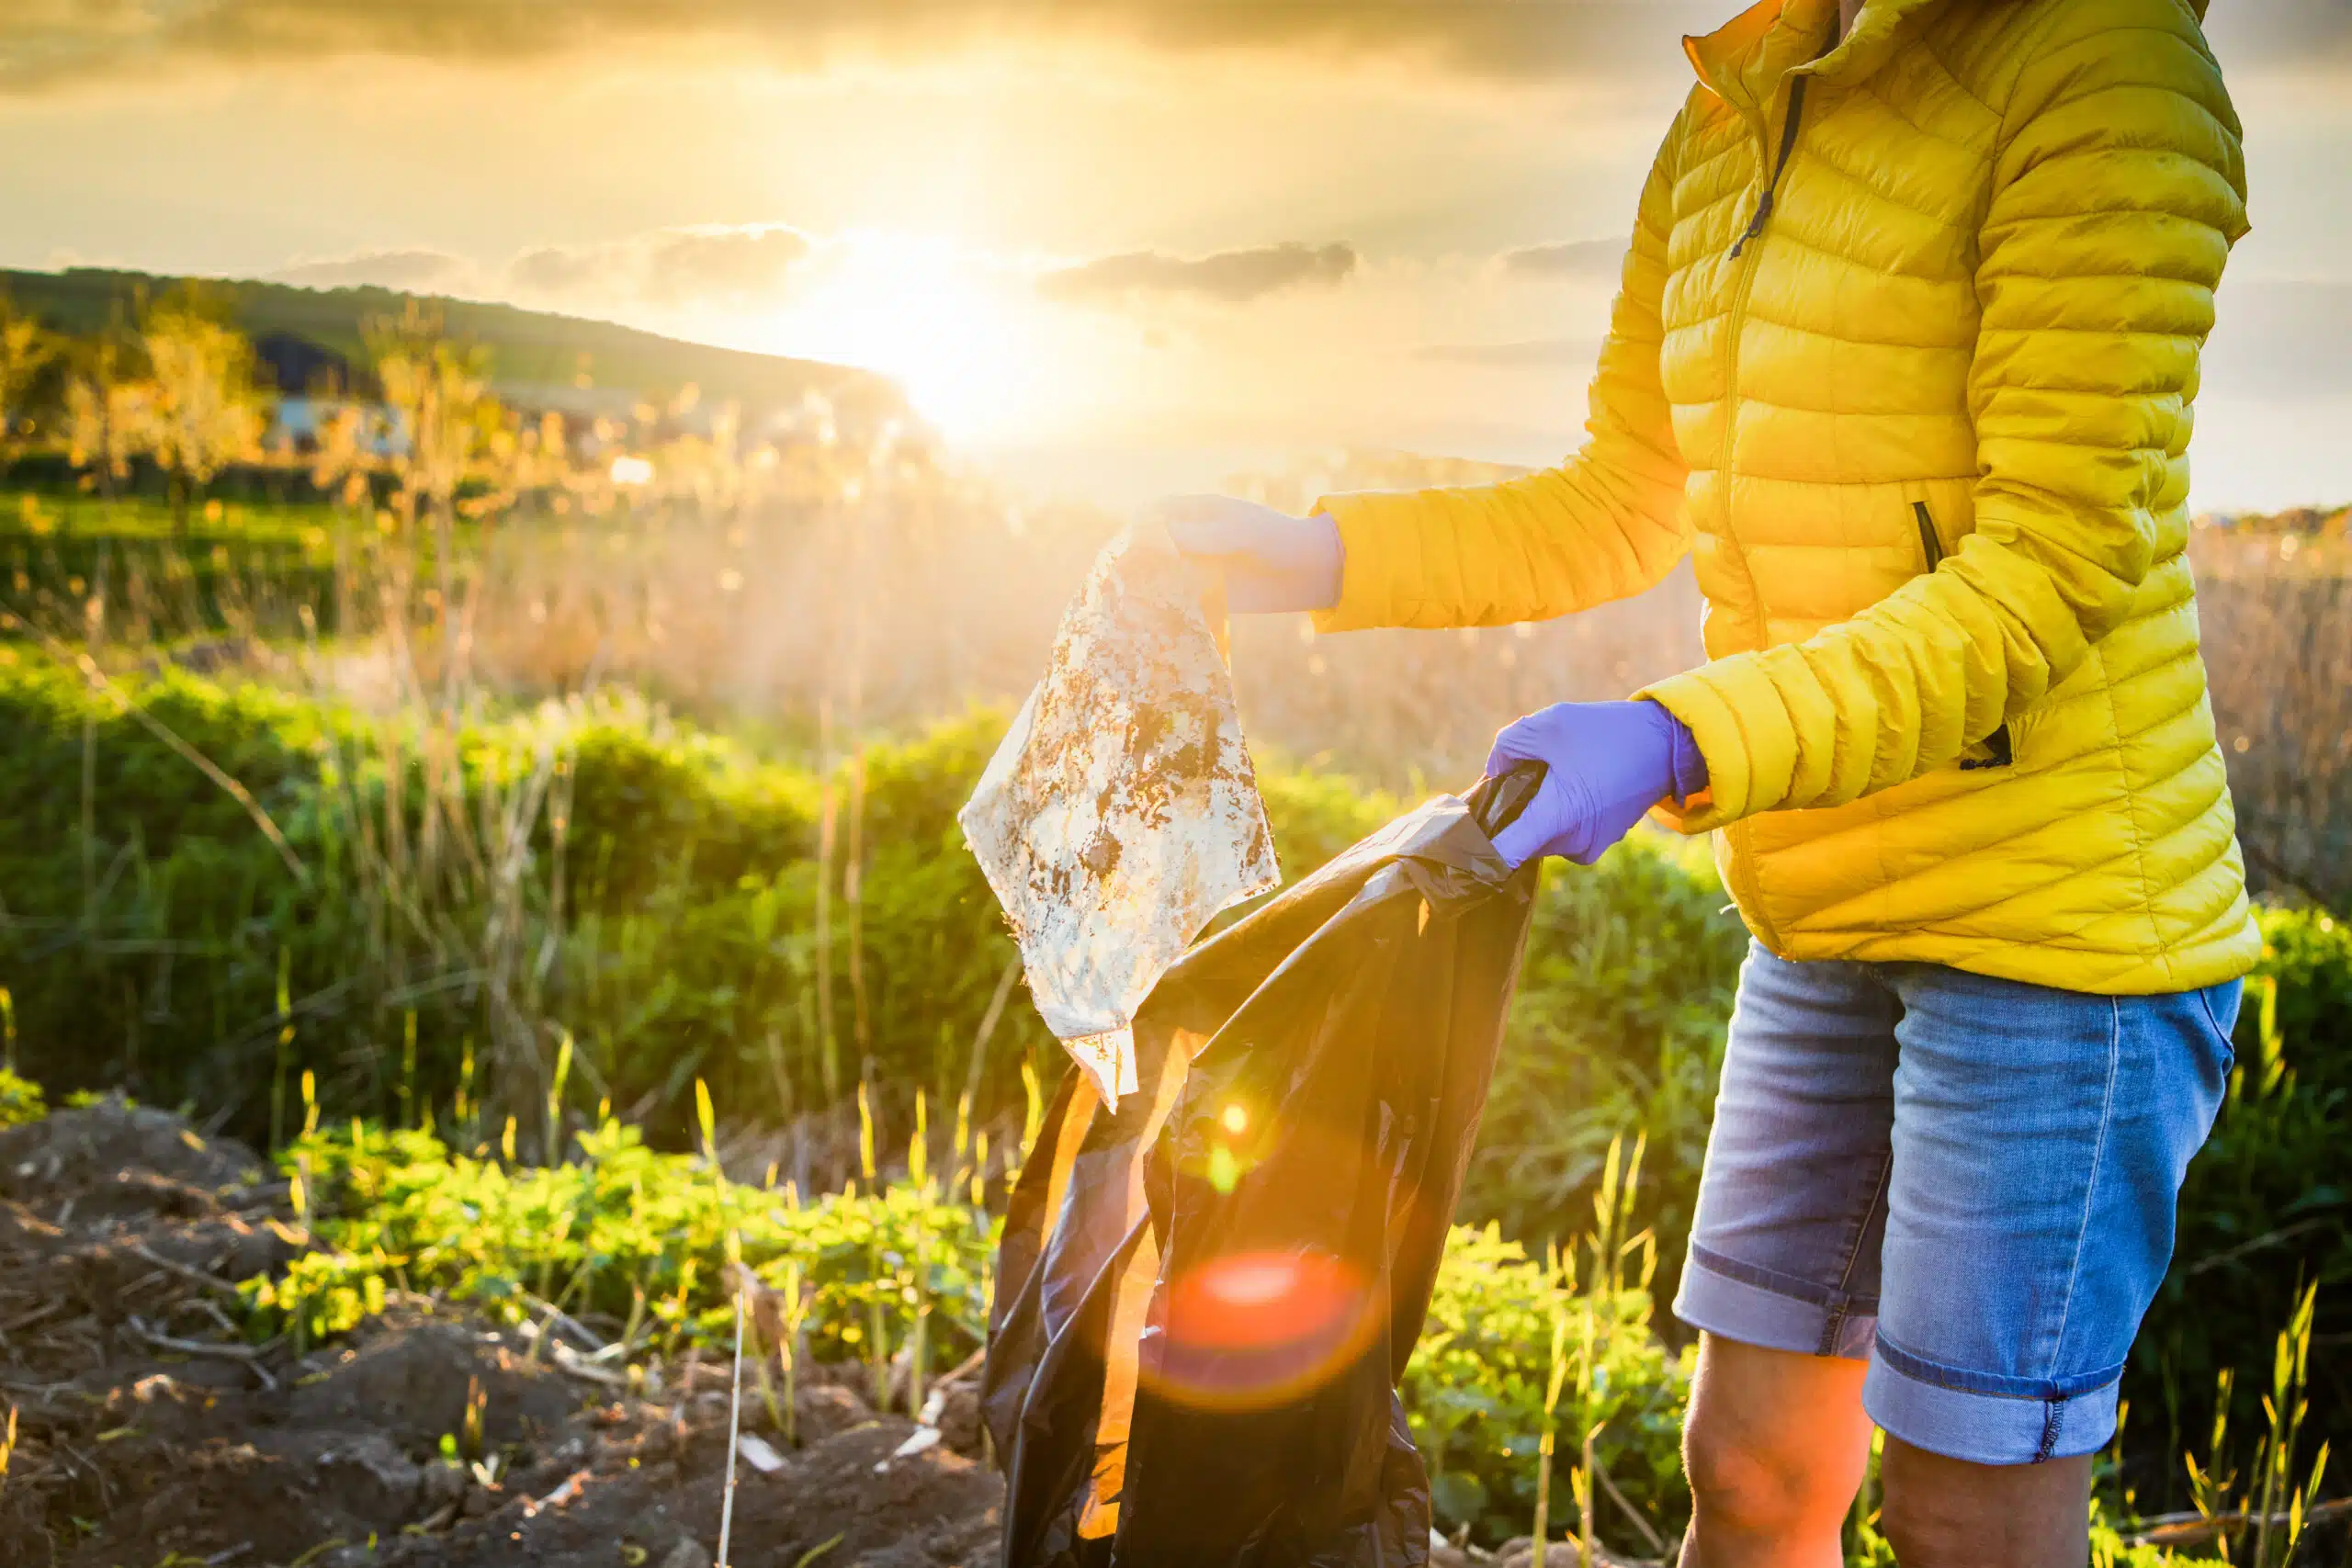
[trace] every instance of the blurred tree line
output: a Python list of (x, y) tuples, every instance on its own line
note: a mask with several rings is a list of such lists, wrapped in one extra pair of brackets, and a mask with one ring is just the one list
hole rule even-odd
[(0, 472), (5, 472), (43, 434), (63, 448), (86, 486), (109, 495), (128, 480), (135, 461), (149, 460), (164, 478), (175, 524), (184, 529), (189, 511), (221, 470), (232, 463), (258, 459), (277, 393), (274, 378), (265, 376), (251, 342), (232, 324), (227, 299), (194, 281), (138, 300), (132, 311), (89, 337), (54, 333), (0, 291)]

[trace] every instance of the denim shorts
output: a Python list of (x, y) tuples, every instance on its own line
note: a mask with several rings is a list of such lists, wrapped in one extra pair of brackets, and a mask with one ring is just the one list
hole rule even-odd
[(1760, 1348), (1869, 1360), (1862, 1402), (1874, 1423), (1913, 1447), (1975, 1463), (2015, 1464), (2094, 1452), (2113, 1437), (2123, 1362), (2171, 1258), (2178, 1187), (2225, 1094), (2241, 983), (2150, 997), (2072, 993), (1918, 963), (1786, 962), (1753, 945), (1743, 967), (1677, 1315), (1692, 1327)]

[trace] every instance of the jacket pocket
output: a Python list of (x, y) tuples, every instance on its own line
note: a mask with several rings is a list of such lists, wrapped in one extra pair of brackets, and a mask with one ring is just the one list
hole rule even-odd
[[(1980, 746), (1971, 747), (1958, 764), (1963, 772), (2011, 766), (2014, 761), (2014, 747), (2011, 728), (2005, 722), (1987, 737)], [(1932, 573), (1940, 566), (1946, 552), (1932, 513), (1926, 500), (1913, 501), (1912, 509), (1921, 544), (1926, 570)]]
[(1914, 501), (1912, 507), (1922, 547), (1922, 553), (1926, 570), (1930, 572), (1937, 570), (1944, 557), (1945, 552), (1929, 507), (1925, 501)]

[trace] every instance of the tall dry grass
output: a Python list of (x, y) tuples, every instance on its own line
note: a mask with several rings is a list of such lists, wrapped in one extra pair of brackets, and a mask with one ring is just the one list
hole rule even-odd
[(2228, 761), (2241, 841), (2256, 886), (2279, 895), (2306, 897), (2338, 907), (2352, 905), (2352, 534), (2340, 518), (2308, 530), (2205, 527), (2193, 537), (2203, 642), (2217, 725)]
[[(212, 618), (195, 657), (286, 668), (323, 580), (334, 602), (313, 614), (337, 631), (298, 662), (302, 682), (388, 713), (426, 695), (446, 709), (455, 682), (479, 701), (529, 702), (611, 683), (702, 721), (763, 733), (815, 761), (973, 703), (1012, 704), (1028, 687), (1093, 553), (1125, 519), (1081, 505), (1013, 499), (911, 432), (887, 430), (870, 445), (842, 441), (815, 405), (803, 424), (755, 445), (722, 416), (706, 435), (654, 441), (655, 420), (613, 432), (614, 450), (643, 454), (650, 478), (617, 485), (608, 465), (561, 461), (554, 437), (513, 428), (421, 490), (416, 475), (350, 502), (308, 575), (290, 573), (287, 550), (195, 540), (188, 556), (125, 554), (106, 582), (20, 567), (17, 597), (76, 637), (90, 592), (103, 593), (118, 648), (184, 641)], [(1648, 594), (1555, 623), (1442, 633), (1376, 631), (1317, 637), (1300, 617), (1250, 618), (1234, 627), (1237, 682), (1250, 734), (1272, 751), (1411, 794), (1475, 777), (1496, 728), (1548, 702), (1617, 697), (1700, 660), (1698, 592), (1686, 564)], [(2294, 532), (2245, 524), (2200, 527), (2192, 539), (2212, 697), (2253, 878), (2263, 891), (2338, 903), (2352, 899), (2352, 543), (2340, 525)], [(1234, 489), (1295, 510), (1325, 490), (1476, 482), (1517, 470), (1457, 461), (1340, 452), (1280, 474), (1236, 476)], [(464, 501), (419, 505), (433, 487)]]
[[(846, 750), (864, 733), (904, 726), (971, 703), (1015, 703), (1041, 668), (1056, 626), (1096, 550), (1126, 520), (1083, 505), (1023, 503), (921, 445), (888, 453), (808, 446), (744, 456), (696, 440), (655, 455), (656, 480), (619, 494), (600, 513), (540, 511), (487, 536), (477, 570), (482, 584), (469, 658), (485, 682), (523, 696), (573, 688), (592, 668), (696, 716), (778, 727), (806, 743), (830, 711)], [(1259, 744), (1394, 787), (1447, 786), (1476, 776), (1496, 728), (1545, 702), (1620, 695), (1698, 659), (1699, 597), (1686, 568), (1649, 594), (1560, 623), (1435, 635), (1384, 630), (1318, 638), (1297, 618), (1260, 619), (1235, 627), (1235, 660), (1246, 723)], [(1444, 461), (1343, 455), (1318, 473), (1339, 486), (1454, 482), (1513, 470)], [(1246, 476), (1236, 487), (1280, 493), (1305, 481)], [(355, 663), (345, 675), (360, 687), (368, 673)]]

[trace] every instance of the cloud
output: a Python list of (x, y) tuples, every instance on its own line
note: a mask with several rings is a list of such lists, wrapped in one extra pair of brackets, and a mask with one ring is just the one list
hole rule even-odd
[(519, 254), (507, 266), (504, 276), (514, 288), (533, 294), (631, 299), (652, 304), (744, 304), (776, 300), (788, 290), (793, 271), (811, 256), (816, 247), (805, 234), (784, 225), (663, 230), (587, 245), (542, 247)]
[(1622, 238), (1576, 241), (1541, 244), (1507, 251), (1498, 259), (1501, 271), (1510, 276), (1528, 278), (1615, 283), (1621, 275), (1628, 243)]
[[(1682, 73), (1678, 37), (1715, 28), (1736, 7), (1732, 0), (31, 0), (0, 3), (0, 92), (185, 67), (374, 56), (494, 63), (585, 53), (625, 59), (642, 45), (699, 40), (792, 69), (817, 68), (836, 58), (937, 59), (978, 49), (1079, 41), (1117, 42), (1180, 53), (1271, 51), (1355, 63), (1385, 63), (1481, 79), (1610, 83), (1634, 73)], [(2209, 23), (2216, 49), (2229, 67), (2341, 67), (2352, 61), (2352, 6), (2344, 0), (2242, 0), (2214, 6)]]
[(526, 252), (515, 257), (506, 269), (506, 279), (523, 289), (541, 294), (571, 294), (587, 292), (599, 284), (617, 281), (610, 263), (616, 247), (545, 247)]
[(275, 280), (311, 288), (332, 288), (368, 285), (414, 292), (447, 291), (468, 278), (474, 269), (464, 258), (428, 249), (390, 249), (356, 253), (344, 257), (293, 263), (274, 275)]
[(644, 273), (650, 294), (655, 298), (719, 299), (732, 301), (768, 296), (783, 289), (792, 270), (809, 256), (813, 248), (808, 238), (787, 227), (771, 226), (708, 231), (673, 231), (655, 237), (647, 247)]
[(1643, 61), (1679, 70), (1678, 34), (1721, 21), (1722, 0), (9, 0), (0, 10), (0, 89), (196, 63), (244, 63), (374, 55), (474, 62), (530, 60), (582, 51), (617, 55), (645, 41), (707, 40), (791, 66), (814, 66), (837, 57), (934, 58), (1013, 44), (1107, 41), (1191, 53), (1276, 50), (1340, 59), (1387, 61), (1483, 76), (1594, 79)]
[(1415, 357), (1427, 362), (1503, 367), (1589, 367), (1597, 363), (1600, 346), (1599, 338), (1582, 337), (1461, 344), (1430, 344), (1416, 351)]
[(1316, 246), (1296, 243), (1222, 252), (1197, 258), (1182, 258), (1154, 252), (1127, 253), (1045, 273), (1038, 277), (1038, 290), (1047, 299), (1072, 304), (1114, 304), (1147, 296), (1194, 298), (1225, 304), (1241, 304), (1283, 290), (1305, 287), (1337, 287), (1356, 271), (1361, 259), (1354, 248), (1342, 243)]

